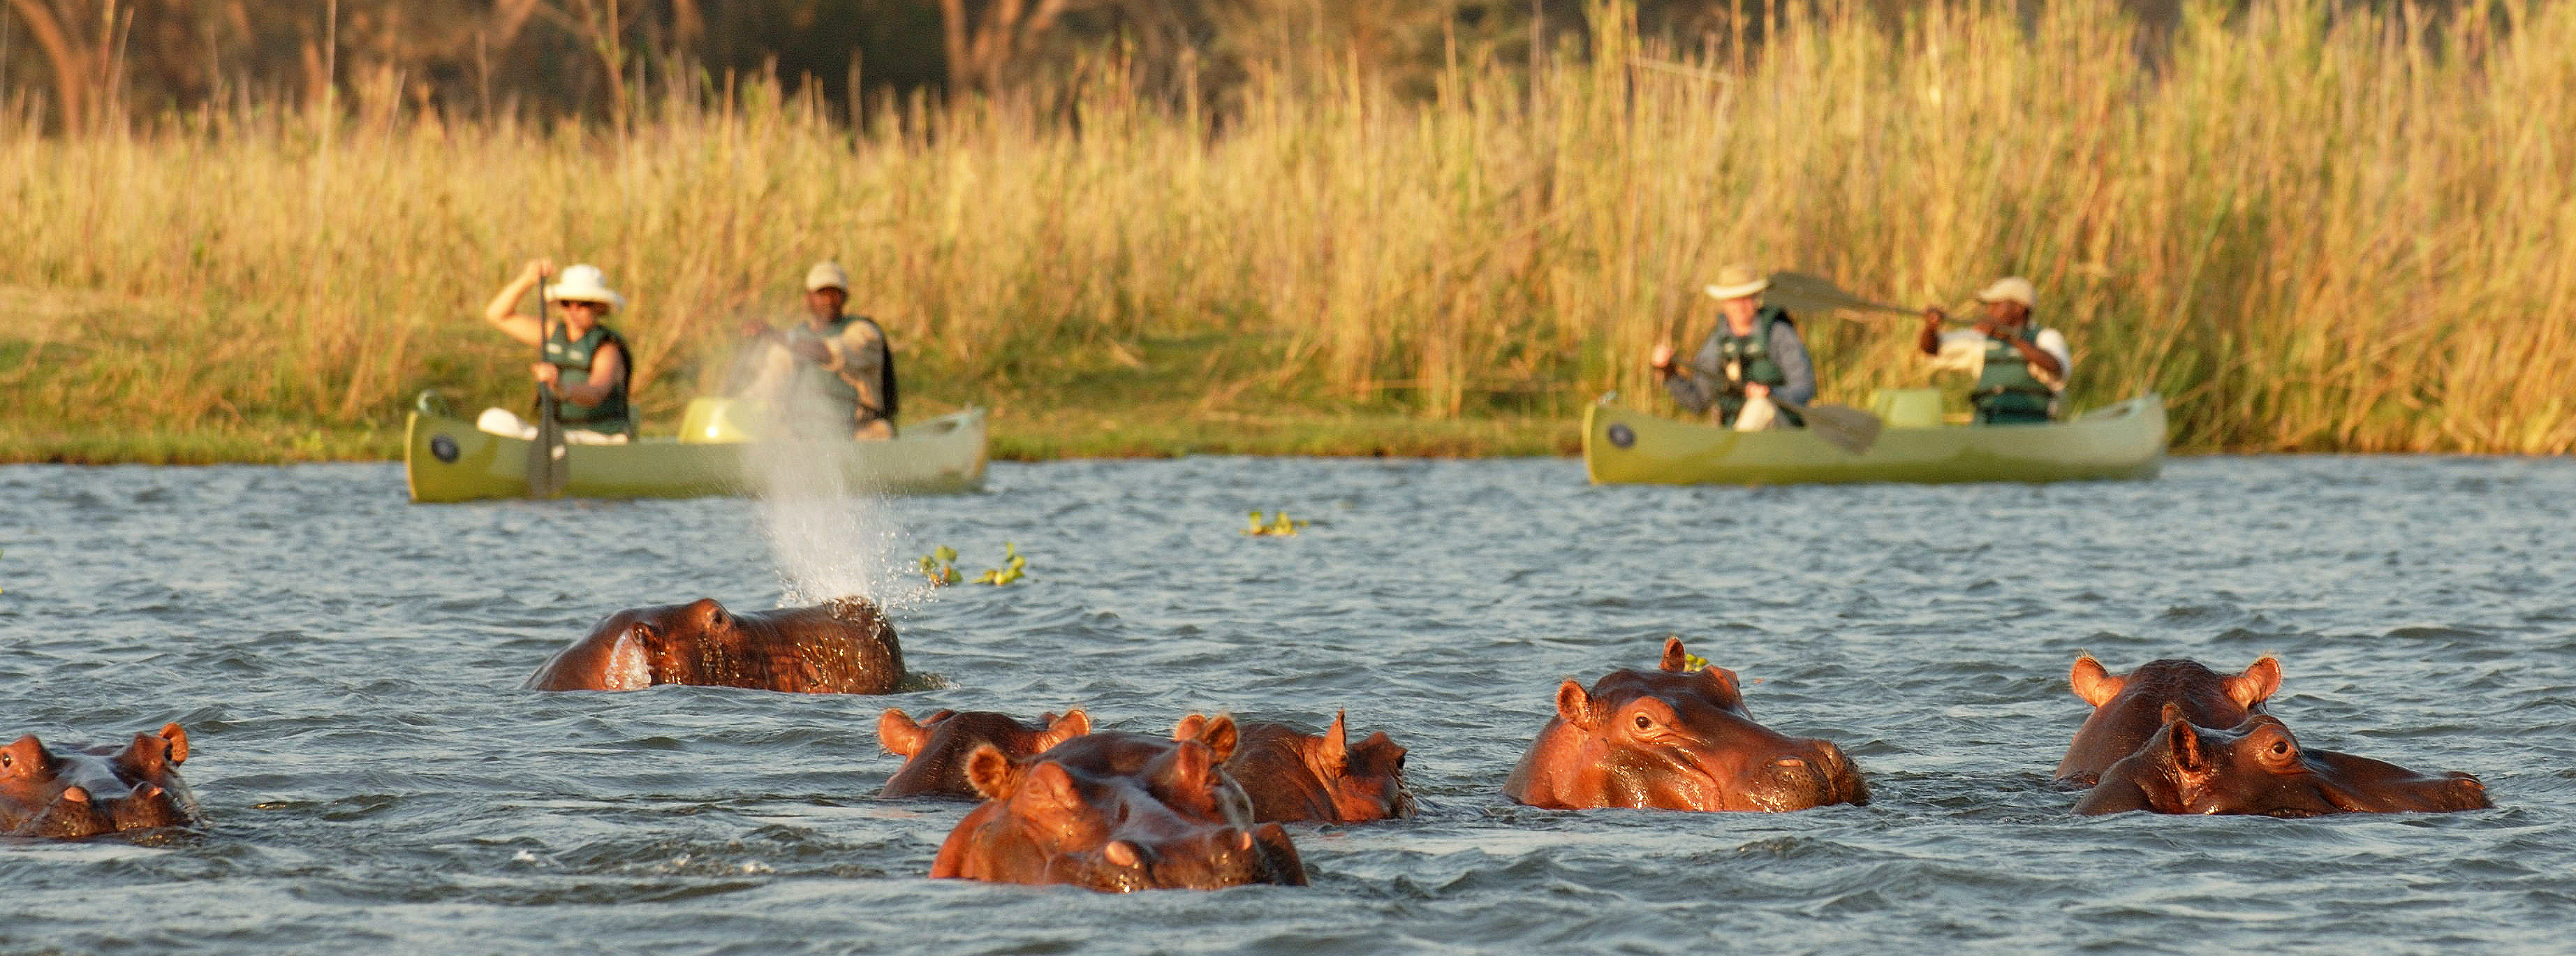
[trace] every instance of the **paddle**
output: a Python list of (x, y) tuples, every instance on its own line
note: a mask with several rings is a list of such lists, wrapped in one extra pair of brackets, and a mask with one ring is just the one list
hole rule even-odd
[(1771, 274), (1768, 287), (1762, 293), (1764, 301), (1796, 313), (1841, 309), (1854, 311), (1913, 314), (1917, 311), (1864, 298), (1843, 289), (1827, 278), (1808, 274), (1784, 271)]
[[(557, 417), (558, 398), (550, 385), (539, 383), (537, 433), (530, 446), (526, 472), (528, 497), (532, 499), (549, 499), (560, 494), (569, 481), (569, 460), (562, 429)], [(540, 332), (537, 352), (540, 363), (547, 359), (545, 348), (551, 329), (545, 298), (547, 276), (541, 273), (536, 288)]]
[(1863, 454), (1873, 445), (1883, 428), (1881, 420), (1871, 413), (1841, 405), (1804, 405), (1788, 401), (1775, 396), (1770, 399), (1776, 406), (1801, 416), (1808, 430), (1824, 440), (1852, 454)]

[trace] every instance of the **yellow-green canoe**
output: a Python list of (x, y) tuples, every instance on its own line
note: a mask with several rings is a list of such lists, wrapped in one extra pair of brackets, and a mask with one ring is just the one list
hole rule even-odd
[(2159, 473), (2167, 423), (2160, 395), (2143, 395), (2065, 421), (2043, 425), (1989, 426), (1940, 424), (1935, 401), (1932, 414), (1922, 414), (1924, 393), (1908, 390), (1881, 394), (1873, 402), (1888, 425), (1865, 451), (1855, 455), (1805, 430), (1742, 432), (1598, 405), (1587, 408), (1583, 424), (1583, 455), (1588, 476), (1595, 483), (1711, 483), (1753, 485), (1858, 482), (2028, 482), (2149, 478)]
[[(897, 439), (885, 441), (747, 441), (733, 419), (728, 399), (693, 399), (679, 438), (646, 438), (619, 445), (568, 444), (569, 480), (562, 497), (611, 499), (688, 497), (755, 493), (761, 490), (759, 466), (772, 463), (792, 467), (808, 479), (819, 468), (835, 472), (848, 491), (894, 494), (929, 494), (973, 491), (980, 488), (986, 465), (986, 414), (978, 407), (903, 426)], [(411, 500), (425, 503), (525, 497), (529, 441), (489, 432), (438, 408), (425, 397), (408, 422), (405, 465)]]

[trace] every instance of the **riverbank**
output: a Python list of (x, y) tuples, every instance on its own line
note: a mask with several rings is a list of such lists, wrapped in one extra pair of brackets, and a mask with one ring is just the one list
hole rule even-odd
[[(2101, 4), (1935, 7), (1893, 25), (1858, 10), (1784, 18), (1755, 58), (1696, 53), (1625, 32), (1620, 16), (1539, 62), (1461, 50), (1435, 90), (1390, 90), (1362, 72), (1285, 76), (1207, 109), (1142, 96), (1125, 60), (1091, 62), (1047, 102), (886, 103), (860, 123), (764, 82), (665, 89), (618, 125), (445, 116), (381, 98), (338, 112), (243, 105), (64, 138), (27, 114), (0, 114), (0, 457), (168, 461), (382, 456), (413, 394), (443, 388), (463, 407), (526, 404), (528, 353), (480, 322), (484, 300), (532, 256), (599, 264), (628, 301), (610, 320), (631, 342), (641, 412), (667, 428), (686, 396), (716, 390), (741, 321), (792, 322), (806, 266), (836, 258), (854, 274), (852, 308), (882, 320), (913, 395), (998, 409), (996, 449), (1011, 456), (1223, 450), (1492, 454), (1561, 449), (1579, 407), (1604, 392), (1657, 401), (1643, 358), (1658, 341), (1692, 348), (1716, 320), (1700, 286), (1730, 261), (1820, 274), (1874, 301), (1953, 307), (2000, 274), (2036, 282), (2039, 320), (2074, 343), (2073, 406), (2166, 395), (2175, 450), (2564, 453), (2576, 448), (2576, 412), (2561, 381), (2576, 356), (2576, 209), (2565, 189), (2576, 128), (2576, 5), (2504, 2), (2488, 16), (2432, 21), (2319, 0), (2288, 0), (2151, 30)], [(1922, 381), (1907, 315), (1799, 315), (1827, 400)]]

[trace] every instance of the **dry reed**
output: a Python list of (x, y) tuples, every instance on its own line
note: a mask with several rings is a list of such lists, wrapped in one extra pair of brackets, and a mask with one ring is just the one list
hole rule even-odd
[[(1117, 404), (1119, 389), (1082, 391), (1088, 370), (1143, 366), (1146, 387), (1196, 396), (1193, 415), (1295, 407), (1333, 414), (1398, 409), (1429, 418), (1569, 411), (1605, 390), (1651, 396), (1641, 357), (1658, 338), (1689, 348), (1714, 315), (1693, 289), (1730, 259), (1827, 274), (1874, 298), (1950, 303), (1997, 274), (2028, 274), (2042, 290), (2041, 317), (2076, 343), (2078, 406), (2162, 391), (2184, 449), (2567, 451), (2576, 444), (2565, 374), (2576, 357), (2576, 119), (2576, 6), (2528, 1), (2472, 7), (2432, 28), (2414, 12), (2362, 13), (2317, 0), (2271, 0), (2235, 16), (2192, 10), (2161, 57), (2139, 55), (2140, 27), (2093, 4), (2054, 4), (2028, 22), (2003, 9), (1933, 8), (1892, 26), (1858, 10), (1789, 21), (1743, 61), (1683, 55), (1625, 32), (1608, 4), (1590, 48), (1529, 72), (1463, 52), (1430, 102), (1399, 98), (1350, 71), (1258, 73), (1223, 123), (1140, 96), (1116, 60), (1091, 61), (1044, 112), (988, 103), (894, 106), (857, 130), (766, 83), (647, 96), (620, 128), (460, 122), (407, 113), (392, 82), (360, 89), (346, 117), (236, 108), (63, 140), (20, 112), (0, 129), (0, 395), (18, 436), (389, 426), (426, 385), (502, 405), (523, 401), (525, 355), (474, 317), (482, 300), (527, 256), (597, 262), (624, 291), (647, 416), (668, 422), (685, 395), (714, 381), (730, 331), (744, 315), (786, 319), (805, 263), (838, 257), (901, 345), (909, 392), (952, 400)], [(1828, 401), (1921, 381), (1908, 319), (1807, 316)]]

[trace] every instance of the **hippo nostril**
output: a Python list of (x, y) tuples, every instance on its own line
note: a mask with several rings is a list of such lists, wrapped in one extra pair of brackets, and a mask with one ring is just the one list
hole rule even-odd
[(1249, 832), (1234, 831), (1232, 842), (1237, 851), (1250, 851), (1253, 847), (1253, 837)]
[(1782, 758), (1774, 762), (1776, 766), (1786, 769), (1801, 769), (1807, 766), (1808, 762), (1799, 758)]
[(92, 801), (92, 796), (85, 788), (78, 786), (66, 787), (62, 794), (62, 798), (67, 801), (86, 803)]

